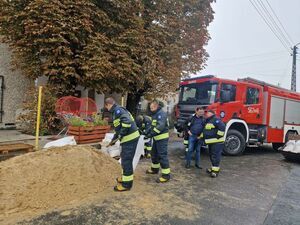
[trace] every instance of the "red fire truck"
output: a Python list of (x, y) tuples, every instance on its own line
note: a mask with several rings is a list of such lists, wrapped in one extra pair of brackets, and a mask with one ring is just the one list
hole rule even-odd
[(292, 134), (300, 134), (300, 93), (298, 93), (251, 78), (240, 79), (236, 81), (218, 78), (214, 76), (203, 76), (184, 80), (180, 84), (179, 100), (176, 111), (176, 116), (175, 127), (178, 133), (183, 132), (185, 120), (192, 114), (197, 106), (202, 106), (208, 109), (213, 109), (216, 113), (226, 124), (226, 129), (225, 136), (226, 136), (224, 153), (228, 155), (237, 155), (242, 154), (247, 145), (257, 146), (266, 143), (271, 143), (276, 150), (287, 142), (288, 138)]

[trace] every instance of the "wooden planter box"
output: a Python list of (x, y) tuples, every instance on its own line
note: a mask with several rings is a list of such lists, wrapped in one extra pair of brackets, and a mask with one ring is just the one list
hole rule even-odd
[(68, 135), (73, 136), (78, 144), (93, 143), (100, 142), (105, 138), (105, 134), (109, 132), (110, 130), (110, 126), (97, 126), (81, 127), (69, 126), (68, 133)]

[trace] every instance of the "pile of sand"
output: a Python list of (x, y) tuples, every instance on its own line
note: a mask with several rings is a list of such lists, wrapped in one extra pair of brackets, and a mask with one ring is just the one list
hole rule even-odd
[(77, 203), (92, 195), (104, 195), (104, 190), (112, 188), (115, 183), (115, 179), (120, 173), (120, 166), (117, 161), (102, 153), (95, 150), (91, 147), (87, 146), (67, 146), (59, 148), (53, 148), (46, 151), (42, 151), (26, 154), (0, 163), (0, 221), (7, 217), (18, 214), (32, 215), (45, 212), (51, 210), (70, 204)]

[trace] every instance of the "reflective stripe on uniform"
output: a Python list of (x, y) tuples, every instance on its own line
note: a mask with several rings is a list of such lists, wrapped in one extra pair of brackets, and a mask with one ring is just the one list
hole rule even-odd
[(121, 143), (124, 143), (135, 139), (139, 137), (140, 136), (139, 131), (135, 131), (134, 133), (127, 135), (122, 138)]
[(220, 171), (220, 167), (213, 167), (210, 169), (214, 172), (219, 172)]
[(128, 176), (122, 175), (122, 182), (128, 182), (133, 181), (133, 175)]
[(170, 168), (166, 168), (168, 169), (162, 169), (162, 174), (170, 174)]
[(120, 124), (120, 119), (117, 119), (113, 121), (114, 127), (118, 127)]
[(152, 120), (152, 126), (156, 126), (157, 122), (157, 120)]
[(158, 169), (160, 168), (160, 163), (156, 164), (153, 164), (152, 162), (151, 168)]
[(156, 141), (164, 139), (169, 138), (169, 133), (164, 133), (153, 137), (155, 141), (156, 139)]
[(207, 130), (210, 130), (216, 127), (211, 123), (207, 123), (205, 126), (206, 131)]
[(201, 133), (199, 137), (202, 138), (204, 137), (203, 133)]
[(122, 127), (129, 128), (131, 127), (131, 124), (122, 123)]
[(224, 142), (225, 138), (224, 140), (224, 137), (218, 139), (216, 138), (205, 139), (205, 143), (207, 144), (220, 143)]
[(152, 129), (157, 133), (158, 133), (158, 134), (162, 132), (156, 128)]
[(183, 141), (184, 145), (188, 145), (188, 140), (185, 140)]
[(223, 131), (218, 130), (217, 135), (222, 136), (224, 136), (225, 132)]
[(152, 149), (152, 147), (150, 146), (145, 146), (145, 149), (149, 151), (153, 150)]

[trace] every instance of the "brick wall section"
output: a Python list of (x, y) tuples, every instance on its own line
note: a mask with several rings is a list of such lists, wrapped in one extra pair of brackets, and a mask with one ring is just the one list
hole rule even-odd
[(0, 75), (4, 76), (4, 83), (5, 87), (4, 91), (3, 108), (4, 113), (2, 123), (0, 123), (0, 127), (4, 127), (6, 123), (15, 123), (18, 112), (21, 111), (22, 105), (26, 92), (30, 86), (35, 83), (24, 77), (19, 70), (11, 70), (11, 52), (7, 44), (0, 43)]

